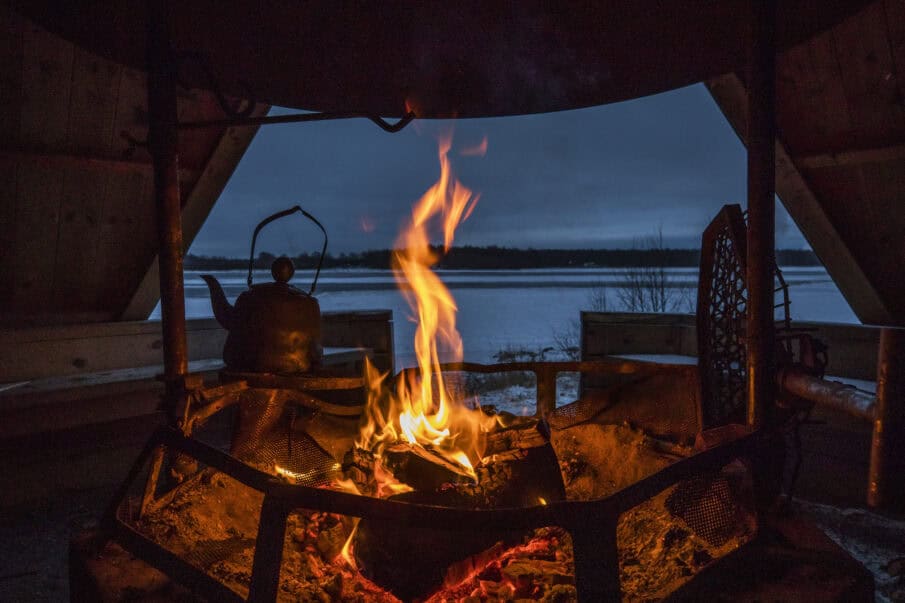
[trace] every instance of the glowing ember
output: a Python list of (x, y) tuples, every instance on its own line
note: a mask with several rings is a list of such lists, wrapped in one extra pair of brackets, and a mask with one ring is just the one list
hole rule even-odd
[[(456, 227), (470, 215), (479, 197), (454, 177), (449, 158), (451, 135), (439, 140), (440, 178), (414, 206), (410, 225), (399, 235), (392, 260), (397, 283), (413, 311), (417, 322), (414, 344), (418, 371), (409, 371), (396, 382), (395, 392), (385, 384), (385, 375), (381, 375), (370, 365), (365, 366), (369, 392), (365, 424), (356, 445), (376, 453), (377, 458), (387, 445), (400, 442), (429, 449), (462, 468), (468, 474), (474, 477), (474, 465), (482, 457), (484, 434), (496, 423), (493, 418), (453, 397), (439, 370), (441, 349), (445, 350), (450, 361), (462, 361), (462, 342), (456, 327), (456, 304), (451, 294), (431, 268), (441, 259), (431, 244), (429, 228), (439, 226), (442, 231), (444, 252), (452, 245)], [(468, 149), (468, 154), (484, 153), (486, 140), (476, 149)], [(386, 493), (396, 493), (391, 487)]]
[[(324, 476), (324, 468), (320, 468), (303, 472), (297, 472), (287, 469), (275, 464), (274, 467), (274, 472), (278, 475), (292, 481), (299, 483)], [(333, 470), (338, 470), (342, 467), (339, 463), (335, 463), (329, 468)]]

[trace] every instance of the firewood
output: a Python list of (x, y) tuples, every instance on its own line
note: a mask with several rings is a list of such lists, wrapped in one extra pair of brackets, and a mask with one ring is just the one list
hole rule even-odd
[(445, 484), (456, 483), (468, 483), (473, 482), (473, 478), (469, 475), (465, 468), (443, 457), (434, 451), (405, 443), (397, 443), (384, 451), (383, 456), (385, 467), (400, 481), (419, 491), (431, 491), (436, 490)]
[[(421, 454), (403, 446), (397, 452), (405, 457), (407, 471), (420, 472), (417, 480), (429, 485), (448, 478), (432, 491), (425, 489), (394, 496), (390, 499), (457, 508), (482, 508), (527, 507), (564, 499), (565, 491), (556, 455), (545, 434), (545, 426), (542, 422), (532, 421), (491, 434), (493, 455), (486, 456), (476, 468), (477, 481), (461, 479), (461, 474), (449, 472), (449, 463), (434, 463), (435, 455), (427, 451)], [(525, 530), (507, 530), (463, 531), (454, 526), (415, 529), (401, 522), (361, 520), (356, 533), (353, 550), (362, 572), (375, 582), (405, 600), (424, 596), (443, 582), (448, 568), (457, 566), (456, 574), (463, 568), (457, 562), (479, 557), (498, 543), (512, 544), (521, 541), (526, 534)], [(358, 465), (367, 465), (367, 455), (358, 454)]]

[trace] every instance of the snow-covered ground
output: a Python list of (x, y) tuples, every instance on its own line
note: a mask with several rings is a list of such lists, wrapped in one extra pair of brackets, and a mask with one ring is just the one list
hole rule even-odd
[(799, 501), (800, 508), (813, 519), (825, 533), (868, 569), (874, 575), (877, 599), (880, 603), (905, 601), (905, 521), (893, 519), (861, 509), (841, 509), (836, 507), (814, 503)]
[[(458, 328), (461, 333), (466, 359), (488, 363), (500, 350), (541, 350), (555, 347), (555, 337), (575, 328), (581, 310), (599, 309), (601, 299), (606, 299), (606, 309), (617, 312), (624, 309), (618, 298), (618, 288), (624, 280), (624, 268), (584, 268), (578, 269), (438, 271), (451, 290), (458, 307)], [(399, 366), (410, 365), (415, 324), (409, 318), (412, 312), (397, 289), (391, 271), (354, 269), (323, 271), (316, 294), (323, 312), (365, 309), (391, 309), (394, 315), (395, 346)], [(829, 322), (858, 323), (857, 319), (825, 271), (818, 267), (786, 267), (783, 273), (790, 286), (793, 318)], [(187, 315), (192, 318), (213, 316), (207, 290), (197, 271), (189, 271), (185, 274)], [(690, 268), (668, 269), (681, 311), (690, 311), (697, 282), (697, 270)], [(246, 287), (244, 271), (221, 271), (213, 273), (220, 281), (232, 302)], [(298, 271), (292, 282), (306, 291), (314, 274), (310, 271)], [(254, 282), (267, 282), (272, 279), (267, 271), (257, 271)], [(150, 318), (160, 319), (159, 306)]]

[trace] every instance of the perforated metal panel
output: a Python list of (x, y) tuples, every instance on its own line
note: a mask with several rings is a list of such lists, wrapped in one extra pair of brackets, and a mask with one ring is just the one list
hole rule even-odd
[(704, 429), (745, 420), (747, 375), (745, 347), (745, 326), (747, 293), (745, 279), (746, 238), (745, 222), (739, 205), (726, 205), (708, 226), (703, 235), (697, 311), (698, 351), (702, 398), (702, 420)]

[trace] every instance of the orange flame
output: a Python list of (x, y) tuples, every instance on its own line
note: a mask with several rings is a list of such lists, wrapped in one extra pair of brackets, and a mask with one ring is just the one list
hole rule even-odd
[(384, 445), (401, 441), (433, 450), (474, 476), (473, 466), (482, 456), (484, 435), (495, 421), (477, 409), (466, 406), (452, 395), (439, 369), (441, 349), (445, 349), (451, 361), (462, 361), (462, 342), (456, 327), (456, 304), (450, 292), (431, 269), (441, 258), (431, 245), (429, 227), (438, 222), (442, 229), (444, 252), (453, 244), (455, 228), (470, 215), (479, 197), (453, 176), (449, 158), (452, 136), (444, 136), (439, 141), (440, 178), (424, 194), (413, 208), (411, 223), (398, 237), (392, 261), (397, 284), (414, 312), (417, 323), (414, 344), (418, 371), (405, 371), (397, 380), (394, 392), (384, 384), (384, 378), (370, 365), (366, 365), (366, 378), (369, 388), (366, 422), (361, 431), (358, 445), (379, 453)]
[(474, 146), (464, 148), (458, 153), (462, 156), (478, 156), (482, 157), (486, 155), (488, 144), (488, 140), (486, 136), (484, 136), (481, 142)]
[[(337, 562), (344, 563), (354, 570), (357, 570), (357, 566), (353, 552), (353, 542), (360, 518), (354, 518), (352, 529), (336, 559)], [(353, 494), (361, 494), (354, 481), (350, 479), (344, 479), (342, 480), (336, 480), (330, 484), (330, 488), (336, 490)]]

